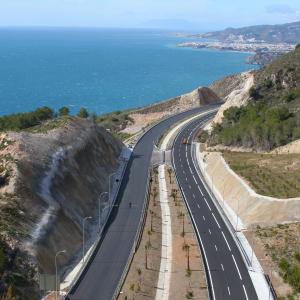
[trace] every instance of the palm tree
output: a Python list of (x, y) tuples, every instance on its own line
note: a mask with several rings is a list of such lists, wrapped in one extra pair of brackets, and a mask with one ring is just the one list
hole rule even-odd
[(150, 228), (151, 232), (155, 231), (153, 229), (153, 219), (155, 215), (154, 211), (150, 210)]
[(154, 187), (153, 190), (152, 194), (154, 203), (153, 205), (156, 206), (156, 199), (158, 195), (158, 192), (156, 187)]
[(145, 246), (145, 268), (148, 269), (148, 252), (151, 247), (151, 243), (148, 241)]
[(169, 177), (170, 185), (171, 183), (171, 178), (172, 172), (172, 168), (168, 168), (167, 170)]
[(157, 183), (157, 178), (159, 171), (158, 173), (157, 167), (155, 170), (154, 168), (154, 173), (155, 183)]
[(149, 244), (151, 244), (151, 240), (150, 240), (152, 233), (151, 229), (150, 231), (149, 229), (147, 233), (148, 235), (148, 240)]
[(178, 193), (177, 189), (172, 189), (171, 196), (173, 199), (176, 204), (177, 195), (177, 191)]
[(190, 271), (190, 253), (189, 249), (190, 251), (190, 246), (186, 243), (184, 243), (182, 247), (182, 250), (186, 252), (187, 254), (187, 270)]
[(178, 213), (178, 218), (181, 219), (182, 219), (182, 232), (181, 234), (183, 238), (185, 235), (185, 214), (183, 212), (179, 212), (181, 213)]

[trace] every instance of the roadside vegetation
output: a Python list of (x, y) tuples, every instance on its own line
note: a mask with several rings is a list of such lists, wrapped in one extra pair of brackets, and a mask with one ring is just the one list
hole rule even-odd
[(280, 198), (291, 198), (300, 197), (300, 157), (296, 154), (262, 154), (243, 152), (231, 152), (223, 152), (223, 157), (234, 171), (239, 175), (245, 179), (256, 192), (262, 195)]
[(286, 144), (300, 138), (300, 46), (296, 50), (275, 60), (269, 65), (256, 72), (255, 77), (255, 85), (250, 89), (249, 96), (253, 99), (250, 103), (244, 107), (231, 107), (224, 112), (224, 117), (221, 124), (216, 124), (209, 139), (209, 145), (213, 145), (222, 144), (228, 146), (237, 146), (267, 151)]
[[(300, 223), (293, 224), (280, 224), (273, 227), (263, 228), (257, 227), (255, 234), (261, 240), (264, 246), (264, 250), (267, 256), (270, 257), (275, 267), (275, 272), (279, 273), (284, 282), (288, 284), (291, 288), (292, 292), (287, 295), (279, 297), (280, 300), (294, 300), (299, 299), (300, 295), (300, 250), (299, 246), (300, 240)], [(272, 281), (272, 276), (270, 276)]]
[[(50, 130), (64, 126), (71, 117), (69, 107), (62, 107), (56, 112), (48, 107), (41, 107), (31, 112), (13, 114), (0, 117), (0, 131), (28, 131), (34, 133), (45, 133)], [(129, 111), (118, 111), (103, 115), (98, 115), (88, 112), (86, 108), (81, 107), (76, 115), (76, 117), (90, 120), (102, 126), (113, 134), (114, 136), (123, 141), (130, 137), (132, 135), (121, 132), (121, 130), (125, 128), (127, 124), (134, 121), (129, 116)]]

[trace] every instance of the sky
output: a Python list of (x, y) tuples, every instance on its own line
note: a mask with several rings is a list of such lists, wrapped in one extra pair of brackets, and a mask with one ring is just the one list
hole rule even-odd
[(32, 26), (79, 27), (108, 27), (131, 28), (141, 28), (146, 27), (176, 29), (214, 30), (229, 27), (237, 27), (261, 24), (276, 24), (300, 21), (300, 0), (294, 0), (253, 0), (249, 1), (237, 0), (0, 0), (0, 26)]

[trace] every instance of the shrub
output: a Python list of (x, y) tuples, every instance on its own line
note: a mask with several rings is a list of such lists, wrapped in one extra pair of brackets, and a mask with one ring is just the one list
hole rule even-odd
[(85, 109), (87, 108), (81, 107), (77, 115), (78, 117), (83, 118), (88, 118), (89, 114), (87, 110)]
[(65, 107), (61, 107), (59, 110), (59, 111), (58, 115), (61, 116), (65, 116), (69, 115), (70, 111), (69, 108), (64, 106)]

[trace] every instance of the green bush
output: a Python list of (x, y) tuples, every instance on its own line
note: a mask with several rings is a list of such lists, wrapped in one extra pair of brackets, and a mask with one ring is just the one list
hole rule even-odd
[(77, 115), (78, 117), (83, 118), (88, 118), (89, 114), (87, 110), (85, 109), (87, 108), (81, 107)]
[(276, 147), (284, 145), (300, 137), (300, 113), (290, 113), (288, 109), (284, 106), (278, 107), (270, 107), (266, 104), (262, 102), (251, 104), (244, 107), (231, 107), (224, 112), (224, 118), (222, 124), (217, 124), (213, 127), (212, 136), (210, 140), (210, 144), (223, 144), (227, 146), (241, 146), (265, 150), (270, 150)]
[(54, 114), (53, 110), (48, 107), (41, 107), (32, 112), (24, 113), (13, 114), (5, 116), (0, 117), (0, 129), (1, 131), (8, 130), (20, 130), (29, 128), (40, 124), (41, 122), (54, 118)]
[(64, 106), (65, 107), (61, 107), (59, 110), (59, 111), (58, 115), (61, 116), (65, 116), (69, 115), (70, 111), (69, 108)]

